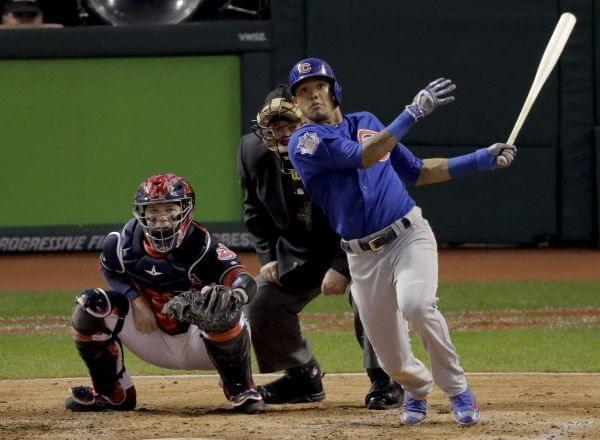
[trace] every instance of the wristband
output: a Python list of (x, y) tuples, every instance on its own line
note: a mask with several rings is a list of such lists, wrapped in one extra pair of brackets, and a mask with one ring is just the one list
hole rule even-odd
[(478, 171), (489, 171), (494, 169), (496, 158), (488, 152), (486, 148), (481, 148), (472, 153), (448, 159), (448, 171), (452, 179), (453, 178), (462, 177)]
[(385, 129), (392, 134), (396, 139), (399, 143), (403, 137), (412, 127), (416, 122), (416, 118), (411, 115), (411, 113), (405, 110), (394, 119)]

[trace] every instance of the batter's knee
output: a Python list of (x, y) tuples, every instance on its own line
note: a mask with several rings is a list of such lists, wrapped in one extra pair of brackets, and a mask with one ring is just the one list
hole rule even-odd
[(435, 296), (431, 290), (434, 288), (426, 283), (407, 286), (405, 292), (400, 296), (399, 307), (408, 321), (410, 322), (421, 319), (436, 309)]

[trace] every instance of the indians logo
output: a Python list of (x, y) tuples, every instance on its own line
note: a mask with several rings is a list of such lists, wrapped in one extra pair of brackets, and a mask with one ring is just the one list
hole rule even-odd
[(311, 132), (307, 132), (298, 138), (298, 145), (301, 154), (313, 155), (320, 141), (317, 133)]
[(312, 67), (310, 63), (303, 63), (298, 66), (298, 71), (303, 74), (309, 73), (312, 69)]
[[(366, 129), (359, 129), (357, 134), (358, 140), (361, 144), (362, 143), (377, 133), (377, 132), (372, 130)], [(388, 153), (387, 153), (379, 159), (379, 162), (383, 162), (389, 159), (390, 155), (389, 151)]]
[(231, 260), (235, 258), (236, 258), (236, 254), (224, 245), (220, 243), (216, 250), (218, 259), (222, 261)]

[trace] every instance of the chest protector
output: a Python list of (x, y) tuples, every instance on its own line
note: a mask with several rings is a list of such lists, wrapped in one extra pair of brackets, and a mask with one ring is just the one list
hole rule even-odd
[(196, 223), (191, 224), (181, 245), (167, 254), (148, 254), (144, 246), (144, 235), (140, 224), (134, 220), (130, 220), (122, 231), (121, 248), (122, 262), (126, 273), (142, 296), (148, 300), (156, 317), (159, 327), (170, 335), (185, 332), (190, 324), (181, 323), (161, 313), (163, 305), (180, 292), (192, 288), (200, 289), (205, 283), (194, 274), (194, 269), (198, 269), (210, 243), (209, 233)]

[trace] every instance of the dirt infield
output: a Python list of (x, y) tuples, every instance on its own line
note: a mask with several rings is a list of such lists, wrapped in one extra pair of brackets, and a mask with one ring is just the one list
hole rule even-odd
[[(440, 253), (440, 282), (476, 281), (557, 280), (579, 280), (600, 281), (600, 250), (590, 249), (442, 249)], [(99, 263), (97, 254), (38, 254), (30, 255), (0, 256), (0, 291), (52, 289), (79, 289), (97, 286), (106, 286), (98, 271)], [(240, 254), (242, 261), (254, 274), (258, 273), (259, 264), (255, 254)]]
[[(421, 426), (407, 427), (399, 425), (398, 410), (368, 411), (361, 405), (369, 380), (363, 375), (326, 375), (324, 381), (327, 393), (326, 401), (314, 404), (272, 405), (264, 415), (250, 416), (231, 413), (218, 386), (217, 376), (134, 378), (138, 392), (138, 410), (128, 413), (69, 413), (62, 408), (68, 386), (79, 384), (80, 380), (59, 379), (9, 382), (0, 380), (0, 439), (145, 439), (149, 438), (224, 439), (436, 439), (523, 439), (600, 438), (600, 375), (555, 375), (551, 374), (509, 375), (469, 374), (469, 381), (480, 397), (482, 415), (481, 424), (466, 428), (458, 426), (450, 416), (450, 404), (438, 389), (432, 392), (427, 422)], [(271, 377), (260, 376), (258, 382), (267, 382)]]
[[(89, 383), (89, 379), (67, 379), (0, 381), (0, 439), (209, 439), (405, 439), (600, 439), (600, 374), (469, 374), (469, 381), (479, 397), (482, 413), (481, 424), (464, 429), (454, 422), (449, 412), (450, 404), (437, 386), (431, 396), (427, 423), (416, 427), (404, 427), (399, 424), (398, 410), (370, 412), (363, 407), (364, 395), (368, 388), (368, 377), (361, 375), (326, 375), (324, 379), (327, 395), (324, 403), (270, 406), (266, 415), (250, 416), (231, 413), (219, 387), (217, 376), (157, 377), (134, 378), (138, 392), (138, 410), (128, 413), (73, 414), (64, 410), (63, 401), (69, 386)], [(440, 255), (440, 282), (539, 280), (577, 280), (600, 281), (600, 250), (542, 250), (502, 249), (498, 250), (441, 250)], [(0, 290), (76, 289), (105, 285), (98, 271), (98, 260), (95, 254), (0, 256)], [(600, 313), (597, 309), (555, 309), (547, 311), (502, 312), (446, 314), (452, 330), (481, 328), (482, 323), (490, 323), (499, 328), (515, 328), (545, 325), (550, 321), (555, 325), (598, 324)], [(7, 318), (0, 322), (0, 333), (22, 333), (31, 330), (53, 332), (68, 331), (68, 318), (39, 316), (30, 318)], [(303, 314), (303, 327), (314, 329), (352, 329), (352, 321), (350, 313), (334, 320), (327, 314)], [(240, 257), (254, 274), (259, 270), (256, 256), (247, 254)], [(265, 383), (274, 377), (257, 375), (257, 383)]]

